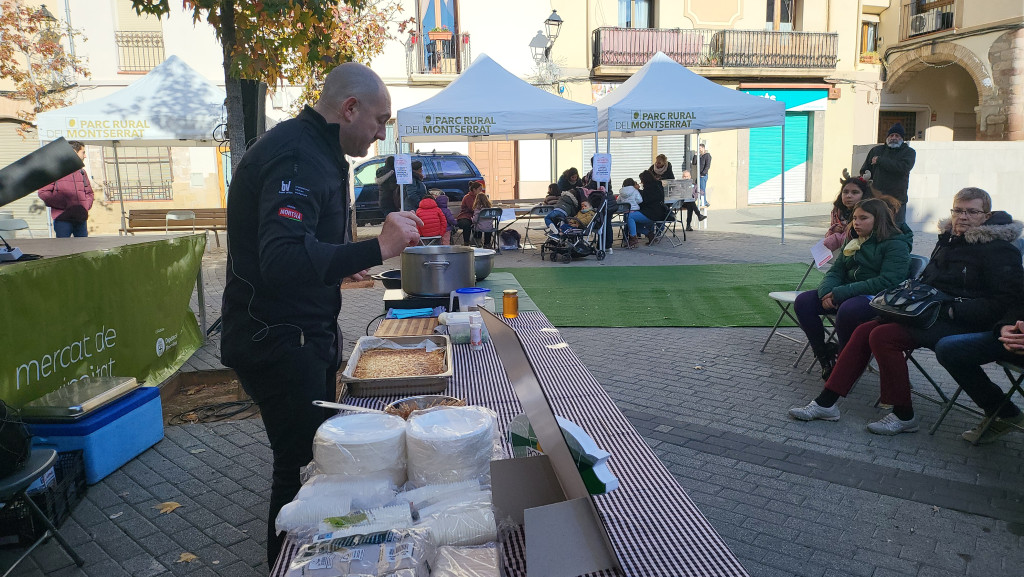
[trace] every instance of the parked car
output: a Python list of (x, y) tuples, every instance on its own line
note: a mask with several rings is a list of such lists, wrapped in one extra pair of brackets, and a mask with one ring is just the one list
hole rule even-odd
[[(421, 161), (423, 165), (424, 183), (428, 189), (441, 189), (449, 198), (449, 202), (453, 212), (457, 212), (458, 204), (469, 189), (470, 182), (484, 179), (482, 174), (470, 158), (464, 154), (451, 152), (431, 152), (411, 154), (412, 161)], [(378, 203), (378, 186), (375, 181), (377, 169), (384, 164), (387, 155), (379, 155), (358, 165), (354, 172), (354, 191), (356, 216), (358, 225), (381, 223), (384, 219)]]

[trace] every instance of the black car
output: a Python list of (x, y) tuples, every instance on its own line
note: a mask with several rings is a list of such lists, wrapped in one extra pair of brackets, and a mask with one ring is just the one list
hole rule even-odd
[[(472, 181), (483, 180), (483, 176), (470, 158), (463, 154), (451, 152), (432, 152), (411, 154), (412, 161), (421, 161), (423, 165), (424, 183), (428, 189), (441, 189), (449, 199), (449, 208), (457, 214), (458, 204), (469, 189), (469, 185)], [(354, 170), (354, 191), (356, 216), (358, 225), (381, 223), (384, 219), (378, 203), (378, 186), (375, 181), (377, 169), (383, 165), (387, 156), (382, 154), (360, 164)]]

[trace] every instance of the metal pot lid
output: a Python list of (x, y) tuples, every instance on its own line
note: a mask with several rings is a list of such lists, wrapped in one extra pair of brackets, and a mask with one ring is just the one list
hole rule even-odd
[(423, 255), (456, 254), (461, 253), (474, 254), (472, 247), (448, 245), (434, 245), (430, 246), (424, 246), (408, 247), (402, 252), (414, 255)]
[(496, 251), (492, 249), (478, 248), (474, 248), (474, 254), (476, 257), (489, 256), (496, 254)]

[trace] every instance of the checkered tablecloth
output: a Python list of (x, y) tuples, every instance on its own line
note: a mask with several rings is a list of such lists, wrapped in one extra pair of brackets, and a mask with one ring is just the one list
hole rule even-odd
[[(609, 467), (620, 481), (619, 489), (593, 498), (625, 574), (631, 576), (748, 576), (746, 572), (719, 535), (632, 426), (542, 313), (526, 312), (509, 321), (521, 339), (555, 413), (575, 422), (591, 435), (598, 446), (610, 452)], [(512, 386), (506, 377), (494, 349), (487, 343), (482, 351), (473, 351), (466, 345), (455, 345), (455, 372), (446, 394), (466, 399), (467, 403), (489, 407), (497, 413), (501, 432), (522, 411)], [(502, 548), (506, 574), (526, 577), (524, 535), (521, 530), (507, 537)], [(289, 538), (271, 576), (281, 576), (296, 553), (299, 545)], [(347, 397), (345, 403), (379, 407), (398, 398), (362, 399)], [(595, 575), (609, 577), (617, 573), (603, 572)]]

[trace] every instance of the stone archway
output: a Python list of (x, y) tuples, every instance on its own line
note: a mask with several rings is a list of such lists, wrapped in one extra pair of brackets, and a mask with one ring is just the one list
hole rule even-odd
[(977, 109), (977, 136), (979, 140), (1024, 140), (1024, 95), (1021, 90), (1024, 86), (1024, 80), (1015, 74), (1019, 65), (1024, 65), (1016, 55), (1024, 51), (1024, 28), (1001, 34), (991, 46), (987, 55), (991, 70), (969, 48), (950, 42), (940, 42), (924, 45), (900, 54), (888, 62), (888, 78), (884, 89), (891, 93), (900, 93), (918, 72), (937, 63), (954, 62), (963, 68), (973, 80), (979, 96)]

